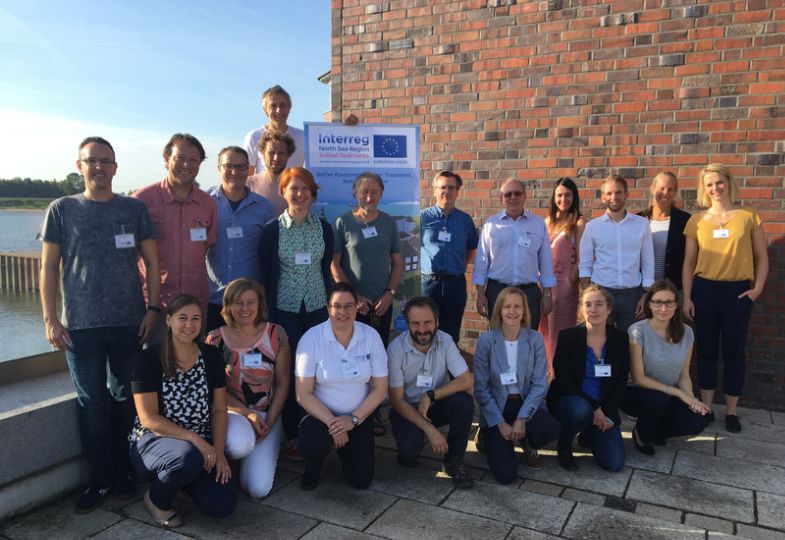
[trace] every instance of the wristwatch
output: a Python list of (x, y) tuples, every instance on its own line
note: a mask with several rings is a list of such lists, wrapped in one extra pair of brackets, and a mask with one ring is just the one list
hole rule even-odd
[(152, 311), (157, 313), (158, 314), (163, 314), (163, 311), (161, 307), (150, 305), (148, 305), (146, 309), (148, 310), (146, 311)]
[(426, 393), (430, 400), (435, 403), (437, 401), (435, 397), (435, 394), (433, 389), (429, 389)]
[(360, 425), (363, 422), (355, 415), (350, 415), (350, 420), (351, 418), (352, 423), (355, 427)]
[(395, 295), (396, 290), (393, 288), (387, 288), (384, 290), (390, 292), (392, 296), (396, 296)]

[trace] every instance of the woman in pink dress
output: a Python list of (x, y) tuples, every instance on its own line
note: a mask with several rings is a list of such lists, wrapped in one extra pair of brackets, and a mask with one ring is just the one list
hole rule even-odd
[(550, 237), (554, 272), (557, 278), (557, 284), (553, 291), (553, 307), (548, 316), (542, 319), (539, 330), (544, 335), (548, 362), (548, 372), (549, 380), (553, 378), (552, 360), (559, 333), (562, 329), (575, 326), (579, 288), (578, 273), (578, 247), (586, 222), (581, 213), (578, 189), (573, 180), (563, 176), (556, 183), (550, 199), (549, 213), (546, 222)]

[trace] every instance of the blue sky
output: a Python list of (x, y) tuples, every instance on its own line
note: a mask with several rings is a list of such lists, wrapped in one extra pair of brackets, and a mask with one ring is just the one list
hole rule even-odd
[(263, 89), (279, 83), (293, 96), (293, 109), (288, 122), (301, 128), (303, 121), (322, 121), (322, 113), (330, 107), (329, 88), (316, 78), (330, 68), (330, 9), (328, 0), (185, 1), (107, 0), (102, 2), (38, 0), (2, 0), (0, 8), (0, 120), (0, 177), (63, 178), (75, 169), (76, 147), (83, 136), (103, 135), (115, 145), (119, 167), (115, 182), (116, 191), (125, 191), (160, 180), (164, 174), (161, 151), (168, 137), (176, 131), (189, 131), (201, 140), (209, 153), (198, 178), (205, 187), (217, 183), (216, 153), (224, 145), (241, 144), (244, 134), (266, 122), (258, 100)]

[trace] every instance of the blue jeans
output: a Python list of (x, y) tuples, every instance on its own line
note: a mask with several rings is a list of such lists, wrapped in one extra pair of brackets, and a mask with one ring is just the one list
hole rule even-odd
[(625, 457), (624, 447), (619, 426), (615, 426), (604, 433), (592, 424), (594, 412), (589, 402), (581, 396), (573, 395), (565, 395), (560, 398), (555, 408), (554, 414), (561, 424), (562, 431), (558, 441), (558, 449), (571, 449), (574, 438), (580, 432), (584, 432), (595, 460), (600, 467), (611, 472), (617, 472), (623, 468)]
[(436, 302), (439, 312), (439, 329), (449, 334), (456, 344), (459, 340), (462, 320), (467, 300), (467, 293), (465, 276), (460, 276), (460, 279), (444, 281), (423, 274), (421, 281), (421, 291), (423, 295), (431, 298)]
[(178, 490), (182, 489), (190, 495), (197, 510), (212, 518), (221, 518), (229, 516), (237, 505), (237, 490), (234, 477), (224, 484), (216, 481), (216, 467), (209, 472), (204, 470), (204, 458), (198, 449), (190, 442), (179, 439), (157, 436), (149, 432), (131, 445), (130, 452), (131, 459), (140, 477), (151, 482), (149, 493), (150, 498), (157, 507), (163, 510), (170, 510)]
[(137, 362), (141, 350), (138, 340), (138, 326), (106, 327), (77, 330), (68, 330), (74, 346), (66, 354), (67, 363), (76, 389), (83, 454), (88, 464), (90, 482), (103, 486), (110, 486), (114, 481), (116, 476), (130, 472), (127, 438), (135, 415), (130, 386), (132, 372)]
[(702, 432), (708, 424), (708, 420), (705, 416), (692, 412), (686, 404), (678, 398), (653, 389), (628, 386), (625, 393), (622, 408), (626, 413), (637, 417), (636, 429), (641, 441), (645, 444), (649, 443), (656, 438), (666, 438), (687, 435), (696, 435)]
[(280, 325), (287, 333), (291, 354), (291, 368), (289, 390), (282, 414), (282, 424), (287, 441), (298, 437), (298, 426), (305, 413), (296, 401), (295, 388), (295, 361), (297, 346), (301, 338), (307, 330), (327, 320), (327, 308), (324, 307), (311, 312), (305, 312), (304, 305), (299, 313), (290, 312), (276, 309), (271, 321)]

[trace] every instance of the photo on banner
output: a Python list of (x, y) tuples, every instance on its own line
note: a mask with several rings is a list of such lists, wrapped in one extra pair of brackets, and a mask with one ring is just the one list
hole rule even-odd
[(305, 122), (305, 163), (320, 186), (318, 201), (313, 207), (313, 212), (333, 224), (338, 216), (356, 208), (357, 203), (352, 193), (353, 182), (360, 173), (368, 171), (378, 174), (385, 184), (385, 189), (378, 209), (395, 218), (400, 238), (401, 253), (404, 261), (404, 278), (397, 289), (393, 310), (393, 329), (396, 333), (405, 330), (406, 326), (400, 313), (408, 299), (420, 294), (420, 222), (420, 157), (419, 126), (396, 124), (364, 124), (352, 126), (337, 123)]

